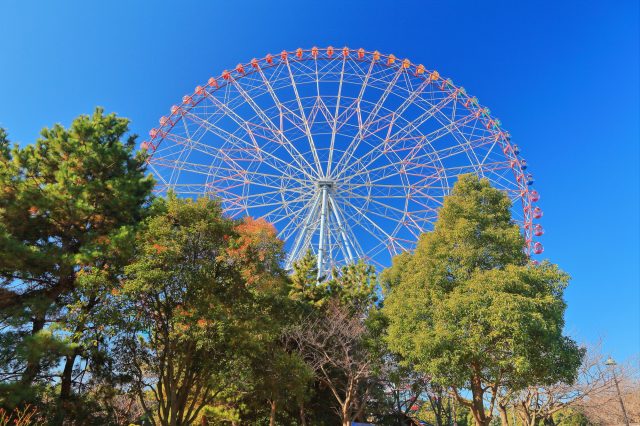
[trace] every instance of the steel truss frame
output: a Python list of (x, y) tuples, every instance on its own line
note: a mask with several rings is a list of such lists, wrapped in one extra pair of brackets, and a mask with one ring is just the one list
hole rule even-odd
[(525, 163), (500, 122), (463, 89), (423, 66), (373, 51), (328, 48), (299, 49), (253, 60), (208, 81), (171, 108), (171, 114), (160, 118), (160, 127), (150, 130), (150, 140), (142, 144), (150, 153), (149, 164), (158, 181), (157, 191), (163, 193), (170, 189), (183, 196), (211, 195), (219, 197), (226, 212), (233, 216), (249, 215), (263, 217), (273, 223), (288, 246), (287, 269), (310, 249), (317, 255), (319, 275), (329, 274), (334, 267), (364, 259), (382, 267), (389, 265), (389, 257), (414, 247), (420, 233), (430, 230), (442, 201), (459, 173), (477, 173), (508, 194), (514, 204), (514, 216), (521, 227), (529, 248), (533, 245), (533, 198)]

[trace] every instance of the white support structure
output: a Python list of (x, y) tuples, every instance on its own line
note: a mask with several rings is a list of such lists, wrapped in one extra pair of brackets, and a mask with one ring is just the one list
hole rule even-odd
[(343, 246), (347, 253), (347, 257), (350, 262), (355, 262), (356, 260), (353, 255), (351, 248), (351, 246), (349, 242), (346, 234), (345, 229), (340, 218), (335, 201), (330, 193), (329, 196), (332, 207), (331, 210), (335, 218), (342, 240)]
[(324, 257), (326, 249), (324, 245), (325, 243), (325, 235), (327, 224), (327, 213), (328, 203), (327, 196), (328, 188), (329, 184), (325, 184), (320, 181), (319, 186), (322, 201), (321, 206), (320, 218), (319, 241), (317, 257), (318, 276), (319, 278), (323, 275)]

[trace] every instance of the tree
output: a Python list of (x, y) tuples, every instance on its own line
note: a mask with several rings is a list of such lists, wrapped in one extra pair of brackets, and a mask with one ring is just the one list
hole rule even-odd
[[(546, 385), (533, 385), (510, 396), (509, 402), (516, 410), (523, 424), (535, 426), (541, 421), (548, 422), (556, 421), (559, 416), (580, 418), (579, 414), (584, 414), (595, 423), (613, 419), (619, 416), (618, 420), (622, 423), (623, 419), (612, 370), (605, 365), (605, 358), (599, 349), (599, 345), (594, 345), (587, 348), (586, 354), (579, 368), (576, 381), (572, 383), (558, 382)], [(632, 395), (638, 395), (638, 389), (637, 376), (630, 366), (622, 366), (616, 373), (616, 380), (621, 378), (623, 394), (631, 403)]]
[[(317, 300), (313, 297), (306, 298), (311, 305), (321, 307), (305, 316), (298, 326), (291, 329), (288, 334), (289, 339), (315, 374), (317, 379), (330, 390), (339, 407), (338, 411), (344, 425), (363, 416), (370, 394), (371, 386), (377, 360), (372, 354), (372, 337), (367, 322), (370, 311), (375, 309), (376, 296), (375, 291), (376, 283), (373, 268), (361, 262), (343, 267), (340, 271), (334, 271), (334, 278), (325, 283), (316, 284), (326, 288), (326, 300)], [(302, 276), (310, 276), (303, 272), (297, 272)], [(313, 291), (309, 291), (305, 294), (318, 294)]]
[[(451, 389), (458, 402), (471, 410), (477, 425), (489, 425), (503, 386), (520, 389), (535, 383), (552, 383), (559, 380), (573, 382), (583, 354), (574, 341), (562, 335), (565, 304), (562, 298), (569, 277), (555, 266), (545, 262), (538, 266), (529, 263), (524, 250), (524, 240), (511, 217), (509, 197), (492, 187), (487, 180), (470, 175), (460, 177), (439, 213), (433, 232), (422, 234), (414, 253), (394, 259), (392, 267), (384, 273), (391, 288), (385, 302), (384, 311), (389, 318), (388, 342), (391, 349), (401, 355), (418, 370), (430, 376), (434, 382)], [(462, 388), (468, 389), (472, 399), (466, 398)]]
[(268, 303), (269, 295), (286, 294), (286, 280), (278, 265), (283, 246), (275, 236), (275, 230), (265, 222), (248, 219), (238, 222), (225, 218), (217, 201), (201, 198), (196, 201), (178, 199), (171, 194), (158, 208), (160, 213), (149, 219), (137, 240), (135, 259), (125, 270), (126, 274), (122, 284), (122, 305), (118, 309), (123, 320), (120, 344), (127, 355), (123, 357), (123, 369), (135, 377), (135, 388), (151, 422), (174, 426), (194, 423), (206, 406), (214, 406), (227, 390), (243, 383), (250, 355), (255, 352), (262, 353), (261, 347), (272, 340), (271, 319), (276, 304)]
[(290, 333), (290, 337), (296, 344), (305, 360), (321, 382), (330, 389), (336, 401), (339, 405), (339, 414), (342, 420), (342, 424), (346, 426), (357, 417), (362, 415), (367, 401), (368, 393), (360, 394), (361, 387), (371, 376), (373, 362), (362, 343), (367, 329), (360, 320), (351, 316), (347, 309), (334, 300), (328, 302), (326, 314), (318, 317), (309, 317)]
[(86, 334), (95, 332), (88, 320), (103, 301), (126, 259), (136, 224), (145, 216), (153, 183), (152, 179), (146, 175), (146, 157), (143, 153), (134, 154), (135, 136), (127, 136), (129, 120), (105, 113), (98, 107), (91, 117), (83, 115), (73, 121), (69, 129), (56, 125), (50, 129), (45, 128), (34, 145), (9, 147), (6, 133), (0, 129), (0, 305), (4, 349), (0, 367), (4, 380), (11, 384), (3, 399), (8, 404), (24, 400), (31, 385), (39, 379), (51, 379), (49, 370), (59, 365), (60, 357), (64, 358), (63, 370), (60, 376), (60, 396), (63, 400), (71, 397), (72, 372), (78, 357), (87, 355)]
[[(251, 396), (254, 401), (259, 403), (266, 400), (269, 408), (269, 426), (275, 426), (279, 410), (283, 411), (288, 408), (295, 413), (304, 402), (308, 394), (308, 390), (313, 378), (313, 373), (296, 352), (286, 350), (285, 345), (277, 341), (269, 345), (264, 352), (254, 359), (255, 364), (253, 369), (254, 373), (255, 389)], [(305, 421), (303, 416), (300, 421), (303, 425)]]
[(328, 284), (324, 278), (318, 279), (317, 259), (309, 249), (303, 257), (295, 261), (293, 265), (293, 272), (290, 277), (291, 281), (291, 288), (289, 294), (290, 299), (298, 303), (304, 312), (308, 313), (310, 309), (316, 309), (322, 307), (324, 303), (328, 300), (330, 296)]

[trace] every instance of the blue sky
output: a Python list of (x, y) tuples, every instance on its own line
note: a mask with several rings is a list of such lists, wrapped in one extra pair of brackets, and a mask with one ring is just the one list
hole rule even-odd
[(132, 120), (132, 130), (144, 136), (170, 108), (197, 85), (242, 61), (287, 49), (328, 45), (377, 50), (412, 60), (449, 77), (480, 99), (513, 135), (536, 178), (536, 187), (542, 195), (545, 255), (574, 277), (567, 291), (567, 332), (580, 341), (604, 340), (604, 350), (621, 360), (640, 351), (640, 165), (639, 4), (636, 0), (609, 2), (598, 1), (526, 2), (504, 1), (467, 2), (399, 1), (244, 1), (189, 1), (29, 2), (5, 1), (0, 4), (0, 125), (8, 130), (12, 140), (25, 144), (35, 140), (41, 127), (60, 122), (66, 125), (78, 114), (91, 112), (97, 104)]

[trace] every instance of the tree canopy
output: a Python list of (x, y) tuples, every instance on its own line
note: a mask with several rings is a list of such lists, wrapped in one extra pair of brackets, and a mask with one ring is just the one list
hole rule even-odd
[[(520, 388), (532, 383), (549, 383), (560, 379), (573, 381), (583, 353), (573, 341), (562, 334), (565, 305), (562, 294), (570, 278), (553, 264), (545, 263), (537, 266), (529, 262), (524, 251), (525, 242), (510, 214), (510, 202), (506, 195), (491, 187), (488, 181), (472, 175), (460, 176), (450, 196), (446, 198), (433, 231), (422, 235), (414, 254), (404, 254), (394, 260), (392, 267), (384, 272), (383, 279), (390, 289), (385, 300), (385, 313), (389, 319), (388, 338), (389, 347), (441, 385), (452, 388), (459, 401), (471, 409), (478, 425), (489, 425), (496, 402), (503, 387)], [(466, 399), (461, 389), (469, 389), (472, 399)]]

